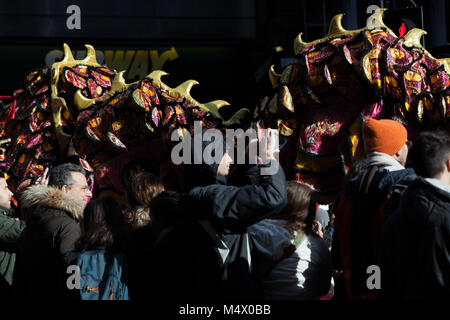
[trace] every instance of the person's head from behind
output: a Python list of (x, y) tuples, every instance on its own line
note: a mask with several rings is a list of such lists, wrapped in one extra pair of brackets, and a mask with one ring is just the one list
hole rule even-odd
[[(151, 200), (160, 193), (164, 191), (163, 183), (159, 177), (149, 172), (140, 172), (130, 177), (127, 192), (127, 200), (129, 208), (125, 212), (125, 221), (135, 227), (142, 227), (148, 225), (151, 221), (149, 213), (148, 215), (148, 210)], [(144, 208), (147, 210), (138, 210)]]
[(364, 142), (364, 147), (367, 154), (374, 152), (384, 153), (392, 157), (402, 165), (405, 165), (408, 153), (407, 138), (408, 134), (406, 128), (398, 121), (387, 119), (375, 120), (377, 119), (366, 119), (362, 126), (362, 134)]
[(5, 175), (4, 173), (0, 171), (0, 209), (8, 209), (10, 208), (10, 204), (13, 193), (9, 190)]
[(84, 218), (83, 223), (84, 227), (84, 231), (76, 245), (76, 249), (80, 251), (91, 250), (102, 247), (109, 248), (122, 248), (126, 244), (127, 236), (127, 229), (120, 206), (113, 198), (106, 197), (90, 201), (86, 206), (84, 212)]
[(288, 181), (286, 185), (287, 189), (287, 205), (276, 218), (286, 220), (288, 223), (288, 229), (299, 232), (303, 232), (308, 234), (312, 233), (315, 216), (315, 201), (312, 200), (313, 193), (313, 189), (307, 185), (293, 181)]
[(181, 197), (179, 193), (172, 191), (164, 191), (159, 194), (151, 201), (150, 206), (150, 211), (152, 222), (152, 229), (155, 235), (157, 235), (165, 228), (173, 225), (182, 218), (182, 211), (180, 205)]
[(445, 183), (450, 184), (450, 138), (448, 134), (443, 131), (427, 131), (420, 133), (414, 141), (409, 153), (415, 171), (417, 175), (427, 178), (434, 178), (440, 180)]
[(161, 179), (157, 176), (149, 172), (140, 172), (130, 177), (129, 189), (127, 193), (128, 200), (130, 207), (137, 207), (141, 206), (145, 207), (149, 207), (151, 201), (155, 196), (164, 191), (164, 187)]
[(92, 194), (86, 180), (85, 171), (81, 166), (71, 163), (66, 163), (57, 166), (53, 168), (49, 171), (49, 178), (48, 185), (60, 189), (68, 194), (72, 197), (76, 199), (85, 203), (88, 203), (92, 196)]

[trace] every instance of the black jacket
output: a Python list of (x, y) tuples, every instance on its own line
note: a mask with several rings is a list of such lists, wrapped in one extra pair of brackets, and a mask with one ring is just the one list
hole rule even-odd
[(29, 188), (23, 192), (21, 199), (21, 205), (27, 209), (27, 225), (19, 239), (17, 259), (14, 275), (14, 289), (15, 295), (28, 298), (51, 299), (60, 299), (65, 297), (66, 285), (66, 263), (63, 256), (72, 250), (81, 233), (79, 222), (83, 216), (84, 203), (69, 196), (59, 189), (38, 185)]
[(450, 299), (450, 193), (436, 187), (422, 178), (417, 178), (415, 182), (409, 186), (401, 200), (399, 209), (392, 213), (384, 225), (380, 234), (381, 248), (380, 257), (381, 283), (382, 297), (393, 299)]
[[(221, 299), (247, 299), (254, 298), (256, 289), (251, 274), (251, 259), (250, 255), (251, 245), (247, 231), (247, 227), (265, 218), (276, 215), (283, 209), (287, 202), (285, 175), (281, 166), (274, 175), (259, 175), (260, 167), (256, 166), (243, 166), (231, 173), (228, 181), (234, 185), (221, 184), (219, 176), (216, 183), (206, 186), (202, 185), (192, 188), (188, 193), (185, 199), (185, 207), (192, 221), (208, 222), (213, 229), (209, 235), (204, 226), (197, 227), (197, 243), (209, 243), (209, 247), (197, 256), (197, 265), (215, 265), (214, 269), (221, 277), (225, 275), (223, 280), (218, 279), (216, 274), (209, 273), (211, 279), (207, 279), (205, 273), (199, 275), (200, 280), (204, 285), (200, 284), (199, 287), (210, 287), (202, 292)], [(210, 235), (216, 231), (229, 251), (228, 258), (231, 262), (225, 270), (222, 270), (222, 261), (216, 248), (217, 244)], [(211, 289), (211, 283), (215, 283), (215, 293)], [(271, 161), (271, 165), (276, 165), (275, 161)]]
[[(389, 211), (386, 206), (389, 196), (397, 185), (405, 188), (412, 183), (416, 177), (414, 170), (410, 168), (402, 170), (390, 171), (385, 169), (386, 165), (379, 163), (376, 168), (368, 166), (357, 175), (346, 183), (334, 206), (334, 212), (336, 217), (332, 248), (333, 265), (336, 269), (344, 271), (345, 295), (350, 299), (358, 299), (369, 295), (374, 292), (369, 291), (367, 287), (367, 267), (377, 263), (377, 236), (384, 217)], [(369, 182), (372, 168), (375, 174)], [(396, 203), (389, 202), (390, 207)], [(369, 190), (364, 192), (367, 185)]]
[[(147, 261), (142, 261), (140, 274), (149, 275), (147, 280), (146, 275), (139, 285), (147, 288), (147, 295), (141, 287), (138, 299), (152, 297), (156, 299), (168, 299), (185, 303), (189, 301), (218, 301), (228, 299), (240, 300), (254, 298), (256, 290), (249, 265), (251, 261), (247, 226), (278, 213), (285, 206), (287, 199), (284, 173), (281, 167), (275, 175), (258, 177), (259, 166), (240, 166), (229, 175), (228, 181), (236, 185), (226, 185), (223, 178), (212, 176), (216, 169), (197, 166), (194, 180), (189, 180), (201, 186), (194, 187), (182, 197), (181, 205), (182, 217), (179, 222), (163, 230), (147, 256)], [(208, 233), (203, 225), (206, 221), (229, 250), (228, 256), (232, 262), (225, 271), (221, 256), (217, 248), (217, 243)], [(257, 184), (248, 184), (259, 181)]]

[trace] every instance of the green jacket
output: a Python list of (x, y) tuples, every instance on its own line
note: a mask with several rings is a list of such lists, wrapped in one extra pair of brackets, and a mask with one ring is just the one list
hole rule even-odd
[(10, 286), (12, 285), (12, 281), (15, 261), (16, 259), (16, 248), (17, 242), (20, 236), (22, 231), (25, 227), (25, 221), (20, 221), (14, 220), (9, 217), (5, 215), (0, 211), (0, 290), (3, 285), (6, 285), (5, 282)]

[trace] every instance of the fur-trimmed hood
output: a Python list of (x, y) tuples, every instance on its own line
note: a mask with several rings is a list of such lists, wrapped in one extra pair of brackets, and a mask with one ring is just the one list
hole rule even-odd
[(70, 214), (75, 220), (79, 221), (82, 219), (85, 206), (85, 203), (70, 196), (59, 188), (40, 185), (33, 185), (24, 190), (20, 198), (22, 207), (27, 208), (38, 206), (39, 207), (47, 207), (64, 211)]

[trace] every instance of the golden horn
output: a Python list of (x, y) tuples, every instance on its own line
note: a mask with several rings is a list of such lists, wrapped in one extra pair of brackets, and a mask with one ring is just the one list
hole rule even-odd
[(338, 14), (333, 17), (330, 23), (329, 31), (328, 32), (328, 36), (339, 35), (348, 31), (342, 27), (342, 16), (343, 18), (344, 14)]
[(239, 109), (229, 120), (225, 121), (223, 121), (223, 125), (227, 127), (236, 124), (240, 124), (241, 120), (250, 113), (250, 110), (246, 108), (241, 108), (243, 109)]
[(63, 44), (64, 52), (64, 57), (62, 61), (61, 62), (65, 63), (69, 62), (74, 61), (74, 60), (70, 47), (65, 43)]
[(65, 101), (63, 98), (57, 96), (52, 92), (51, 106), (52, 110), (53, 120), (55, 126), (60, 126), (62, 125), (60, 112), (62, 108), (67, 108)]
[(228, 105), (230, 105), (231, 104), (226, 101), (222, 100), (216, 100), (203, 104), (206, 106), (214, 106), (217, 110), (223, 106)]
[(87, 48), (87, 54), (85, 58), (85, 59), (82, 60), (82, 63), (86, 64), (99, 65), (96, 59), (96, 54), (95, 50), (93, 46), (88, 44), (84, 46)]
[(214, 117), (222, 119), (218, 111), (222, 106), (226, 105), (230, 105), (227, 101), (221, 100), (217, 100), (209, 102), (202, 104), (197, 103), (196, 105), (198, 106), (205, 111), (208, 111), (212, 113)]
[(405, 42), (404, 40), (404, 45), (405, 45), (409, 47), (417, 47), (422, 48), (422, 46), (420, 42), (421, 39), (424, 34), (427, 34), (427, 32), (423, 30), (418, 28), (415, 28), (411, 30), (404, 36)]
[(294, 43), (294, 51), (296, 55), (299, 54), (299, 53), (304, 47), (308, 45), (309, 44), (305, 42), (302, 40), (302, 36), (303, 32), (299, 33), (297, 37), (295, 38)]
[(191, 97), (190, 92), (191, 88), (195, 85), (200, 84), (195, 80), (187, 80), (180, 85), (173, 89), (169, 89), (169, 94), (176, 96), (177, 98), (184, 97), (185, 97), (188, 102), (196, 101)]
[(284, 124), (282, 120), (278, 120), (277, 126), (278, 125), (279, 132), (284, 136), (288, 136), (292, 135), (293, 131), (293, 130)]
[(279, 98), (279, 102), (281, 105), (282, 106), (291, 112), (295, 112), (295, 106), (294, 108), (292, 97), (288, 88), (286, 85), (283, 85), (280, 91)]
[(338, 14), (332, 18), (327, 36), (323, 38), (306, 43), (301, 39), (302, 33), (299, 34), (294, 41), (294, 49), (296, 56), (301, 50), (301, 49), (307, 46), (315, 44), (322, 43), (334, 38), (344, 36), (352, 36), (357, 34), (365, 29), (351, 30), (347, 30), (342, 27), (342, 18), (345, 14)]
[(397, 38), (397, 35), (389, 28), (384, 24), (383, 17), (384, 12), (387, 11), (387, 8), (378, 8), (371, 16), (367, 21), (366, 29), (371, 29), (375, 28), (376, 29), (380, 28), (384, 28), (392, 35)]
[(274, 65), (271, 65), (270, 69), (269, 70), (269, 78), (271, 83), (273, 87), (274, 88), (278, 87), (280, 78), (281, 78), (281, 74), (276, 73), (274, 69)]
[(420, 100), (417, 105), (417, 118), (420, 124), (421, 123), (423, 119), (424, 107), (423, 102), (424, 101)]
[(439, 62), (444, 65), (444, 67), (446, 71), (446, 72), (450, 74), (450, 58), (441, 58), (443, 59), (438, 59)]
[(353, 36), (359, 33), (364, 30), (368, 30), (376, 28), (385, 28), (392, 36), (397, 37), (396, 34), (385, 25), (382, 18), (384, 12), (388, 9), (382, 8), (378, 8), (371, 16), (368, 20), (367, 26), (361, 29), (353, 30), (347, 30), (342, 27), (342, 18), (345, 14), (340, 14), (336, 15), (332, 18), (327, 36), (323, 38), (315, 40), (311, 42), (307, 43), (302, 40), (302, 33), (298, 34), (294, 41), (294, 51), (297, 56), (304, 47), (325, 42), (334, 38), (341, 37)]
[(283, 85), (287, 85), (289, 82), (292, 69), (292, 65), (288, 65), (283, 71), (281, 76), (280, 83)]
[(128, 86), (126, 83), (123, 74), (124, 76), (125, 71), (121, 71), (117, 73), (116, 73), (112, 82), (111, 88), (110, 92), (115, 92), (122, 91)]
[(160, 87), (166, 90), (170, 90), (168, 89), (170, 88), (161, 81), (161, 77), (165, 75), (167, 75), (169, 74), (161, 70), (154, 70), (156, 71), (152, 71), (147, 77), (152, 79), (154, 83), (158, 85)]

